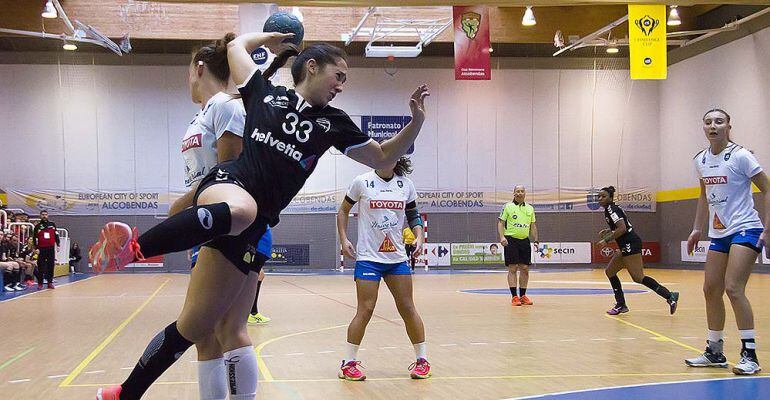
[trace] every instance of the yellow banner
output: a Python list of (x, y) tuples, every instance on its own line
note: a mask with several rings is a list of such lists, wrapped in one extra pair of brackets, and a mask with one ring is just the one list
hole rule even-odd
[(667, 75), (666, 19), (666, 5), (628, 5), (628, 11), (630, 66), (631, 79), (666, 79)]

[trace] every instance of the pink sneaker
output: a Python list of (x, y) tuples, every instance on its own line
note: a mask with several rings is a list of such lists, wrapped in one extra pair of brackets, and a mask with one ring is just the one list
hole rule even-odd
[(362, 381), (366, 379), (366, 377), (363, 372), (359, 370), (359, 366), (362, 365), (360, 361), (353, 360), (346, 363), (343, 361), (338, 377), (342, 379), (353, 381)]
[(626, 305), (620, 305), (616, 304), (615, 306), (607, 311), (607, 314), (612, 315), (616, 315), (629, 312), (629, 310)]
[(98, 274), (104, 272), (116, 271), (122, 269), (128, 264), (145, 258), (140, 251), (140, 247), (137, 242), (138, 232), (136, 228), (132, 228), (123, 223), (117, 222), (109, 222), (102, 228), (98, 242), (93, 245), (89, 251), (89, 262), (92, 266), (94, 272)]
[(411, 374), (411, 379), (426, 379), (431, 377), (431, 368), (429, 363), (425, 358), (420, 358), (409, 367)]
[(96, 396), (96, 400), (120, 400), (120, 393), (123, 388), (120, 385), (112, 387), (98, 389)]

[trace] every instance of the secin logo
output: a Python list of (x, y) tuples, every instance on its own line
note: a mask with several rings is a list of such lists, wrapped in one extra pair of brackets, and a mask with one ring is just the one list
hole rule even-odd
[(260, 47), (256, 49), (251, 53), (251, 57), (253, 61), (256, 65), (262, 65), (266, 63), (268, 59), (268, 54), (266, 49), (262, 47)]

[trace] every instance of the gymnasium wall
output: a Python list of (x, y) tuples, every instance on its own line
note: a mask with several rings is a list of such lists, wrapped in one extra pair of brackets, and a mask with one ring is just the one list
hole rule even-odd
[[(662, 82), (660, 88), (660, 187), (658, 213), (660, 222), (663, 260), (677, 264), (681, 258), (679, 245), (681, 240), (686, 240), (692, 228), (699, 190), (692, 156), (709, 145), (702, 129), (702, 115), (711, 108), (724, 108), (731, 116), (731, 138), (737, 143), (754, 151), (757, 159), (767, 172), (770, 167), (770, 138), (768, 134), (770, 97), (770, 28), (758, 32), (678, 63), (669, 67), (668, 79)], [(761, 204), (759, 195), (755, 195), (755, 204)]]

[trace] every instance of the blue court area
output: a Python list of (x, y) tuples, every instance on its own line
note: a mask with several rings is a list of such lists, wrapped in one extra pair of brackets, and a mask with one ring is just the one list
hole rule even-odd
[[(33, 284), (25, 290), (21, 291), (10, 292), (0, 291), (0, 302), (20, 297), (40, 291), (51, 290), (47, 289), (38, 290), (36, 284)], [(83, 280), (95, 276), (91, 274), (84, 274), (72, 274), (71, 275), (54, 278), (54, 285), (57, 287)]]
[[(527, 288), (527, 294), (538, 295), (613, 295), (613, 289), (593, 288)], [(472, 289), (460, 290), (464, 293), (480, 294), (497, 295), (505, 295), (510, 296), (510, 291), (507, 287), (503, 289)], [(624, 289), (624, 294), (636, 294), (648, 292), (646, 290), (632, 289)]]
[(605, 400), (628, 399), (663, 400), (751, 400), (770, 399), (770, 377), (766, 376), (758, 377), (738, 377), (734, 378), (651, 384), (587, 390), (517, 398), (517, 400), (530, 399), (569, 400)]

